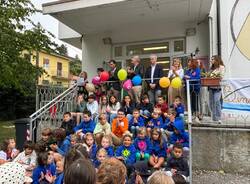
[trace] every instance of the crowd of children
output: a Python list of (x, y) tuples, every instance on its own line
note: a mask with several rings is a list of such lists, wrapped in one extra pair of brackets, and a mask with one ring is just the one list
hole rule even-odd
[[(150, 103), (149, 98), (147, 94), (142, 95), (141, 103), (135, 104), (129, 95), (125, 95), (121, 103), (115, 96), (100, 96), (100, 102), (95, 101), (95, 97), (92, 93), (88, 98), (86, 102), (82, 97), (78, 97), (77, 103), (80, 110), (76, 112), (64, 112), (63, 121), (60, 128), (53, 130), (46, 128), (41, 131), (41, 138), (35, 145), (30, 141), (25, 142), (21, 154), (15, 147), (15, 140), (11, 138), (3, 141), (0, 153), (0, 167), (10, 162), (15, 162), (22, 165), (35, 184), (41, 183), (46, 184), (52, 183), (59, 184), (66, 183), (64, 184), (76, 183), (77, 178), (81, 178), (81, 171), (91, 173), (94, 167), (98, 177), (99, 168), (109, 158), (115, 158), (121, 161), (127, 170), (126, 183), (134, 183), (140, 180), (145, 182), (149, 175), (158, 170), (162, 170), (165, 174), (174, 178), (176, 175), (180, 175), (186, 182), (189, 175), (189, 168), (186, 159), (188, 155), (189, 147), (189, 137), (183, 120), (184, 108), (180, 96), (176, 96), (173, 104), (167, 104), (163, 96), (158, 96), (158, 102), (154, 105)], [(91, 179), (92, 175), (90, 174), (84, 178), (87, 184)], [(82, 169), (83, 162), (85, 164)]]

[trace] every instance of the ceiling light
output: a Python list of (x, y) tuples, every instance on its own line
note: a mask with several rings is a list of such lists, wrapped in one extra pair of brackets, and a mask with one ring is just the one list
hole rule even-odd
[(163, 69), (163, 71), (168, 71), (170, 69)]
[(155, 50), (167, 49), (167, 46), (160, 46), (158, 47), (153, 47), (143, 48), (144, 51)]
[(169, 61), (158, 61), (155, 63), (162, 64), (169, 63)]

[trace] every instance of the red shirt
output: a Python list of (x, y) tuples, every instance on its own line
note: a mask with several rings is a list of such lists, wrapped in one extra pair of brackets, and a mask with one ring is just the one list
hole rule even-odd
[(168, 112), (168, 105), (165, 103), (161, 104), (157, 104), (156, 103), (155, 108), (160, 108), (162, 112), (162, 114)]

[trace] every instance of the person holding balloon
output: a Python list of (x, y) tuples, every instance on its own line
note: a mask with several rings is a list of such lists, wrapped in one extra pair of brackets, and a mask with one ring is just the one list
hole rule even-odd
[[(168, 78), (171, 80), (176, 77), (178, 77), (182, 80), (184, 76), (184, 71), (181, 64), (181, 60), (179, 58), (175, 58), (173, 61), (171, 68), (168, 74)], [(182, 98), (183, 94), (183, 88), (179, 87), (181, 88), (173, 88), (171, 85), (168, 90), (168, 102), (169, 104), (173, 104), (175, 96), (181, 96)]]
[[(131, 76), (132, 74), (132, 79), (133, 85), (132, 90), (134, 98), (136, 103), (140, 103), (140, 99), (142, 90), (141, 80), (136, 78), (140, 77), (141, 79), (144, 75), (144, 67), (141, 63), (140, 65), (140, 58), (137, 54), (137, 56), (133, 56), (131, 60), (132, 67), (131, 68), (128, 72)], [(135, 77), (136, 75), (137, 77)], [(138, 81), (139, 80), (141, 81)]]
[(147, 68), (146, 72), (145, 73), (146, 83), (147, 83), (149, 88), (148, 93), (150, 100), (151, 103), (154, 104), (157, 102), (157, 99), (160, 94), (161, 96), (161, 89), (159, 85), (159, 77), (160, 79), (163, 75), (163, 70), (161, 66), (157, 64), (157, 56), (153, 54), (150, 57), (151, 66)]
[(120, 99), (120, 93), (121, 89), (119, 80), (118, 75), (118, 73), (119, 69), (117, 68), (117, 64), (115, 60), (111, 60), (107, 63), (109, 63), (109, 66), (111, 70), (109, 72), (109, 79), (110, 83), (109, 84), (109, 88), (108, 86), (109, 90), (108, 92), (110, 97), (111, 94), (112, 95), (116, 96), (117, 99)]

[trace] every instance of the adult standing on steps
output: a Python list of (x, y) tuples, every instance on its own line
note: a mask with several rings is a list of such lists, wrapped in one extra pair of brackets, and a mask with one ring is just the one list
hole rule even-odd
[(145, 73), (146, 83), (147, 83), (149, 88), (148, 93), (150, 100), (151, 103), (154, 104), (157, 102), (157, 97), (161, 95), (161, 89), (159, 85), (159, 80), (163, 75), (163, 70), (161, 66), (157, 64), (157, 56), (154, 54), (153, 53), (150, 57), (151, 66), (147, 68), (146, 72)]
[(120, 93), (121, 89), (120, 84), (118, 77), (118, 74), (117, 76), (119, 69), (118, 67), (117, 69), (117, 64), (115, 60), (111, 60), (107, 63), (109, 63), (109, 66), (111, 70), (109, 72), (110, 77), (109, 80), (110, 81), (109, 88), (109, 93), (108, 91), (109, 96), (113, 94), (117, 99), (120, 99)]
[[(137, 56), (133, 56), (131, 60), (132, 67), (131, 70), (128, 71), (132, 76), (133, 77), (137, 75), (139, 75), (142, 79), (144, 75), (144, 67), (140, 62), (140, 58), (137, 54)], [(136, 85), (138, 86), (133, 86), (132, 89), (133, 95), (136, 102), (136, 103), (140, 103), (141, 94), (142, 90), (142, 85)]]

